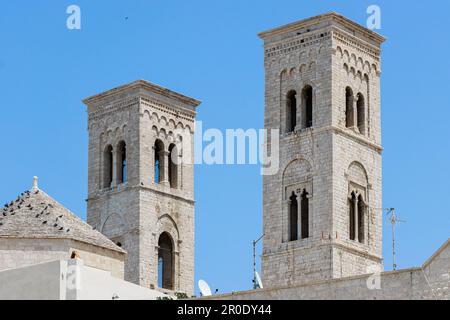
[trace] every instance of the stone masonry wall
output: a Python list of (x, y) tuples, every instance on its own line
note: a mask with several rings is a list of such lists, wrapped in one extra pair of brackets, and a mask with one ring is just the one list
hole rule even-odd
[[(195, 123), (194, 113), (181, 113), (169, 107), (175, 102), (159, 97), (155, 98), (149, 97), (142, 100), (140, 112), (141, 116), (140, 125), (141, 138), (140, 147), (140, 167), (146, 178), (142, 180), (144, 187), (140, 193), (140, 216), (142, 226), (152, 226), (151, 232), (142, 232), (140, 239), (140, 262), (141, 274), (145, 275), (142, 280), (141, 285), (148, 287), (156, 286), (158, 282), (158, 270), (157, 251), (151, 249), (158, 247), (159, 236), (164, 232), (168, 232), (173, 240), (175, 253), (174, 258), (175, 265), (174, 276), (174, 283), (175, 291), (185, 292), (191, 295), (194, 293), (194, 239), (195, 218), (193, 157), (187, 162), (183, 162), (181, 157), (188, 157), (193, 154), (194, 147), (193, 138)], [(172, 188), (168, 182), (155, 184), (153, 175), (155, 171), (153, 165), (155, 154), (154, 146), (157, 139), (163, 143), (167, 153), (171, 144), (176, 143), (181, 146), (177, 176), (177, 186)]]
[(70, 254), (68, 248), (68, 242), (63, 240), (53, 240), (51, 239), (47, 240), (41, 239), (38, 243), (33, 239), (4, 239), (0, 239), (0, 271), (19, 268), (43, 263), (53, 261), (64, 260), (70, 258)]
[(5, 238), (0, 240), (0, 271), (15, 269), (51, 262), (70, 259), (72, 252), (76, 251), (85, 262), (87, 266), (111, 272), (114, 277), (121, 279), (124, 277), (124, 254), (77, 241), (66, 239), (38, 239), (40, 240), (23, 238), (19, 239)]
[(236, 292), (229, 294), (212, 296), (204, 299), (217, 300), (450, 300), (450, 239), (421, 267), (391, 272), (385, 272), (378, 275), (374, 274), (356, 276), (352, 277), (307, 283), (301, 285), (281, 286), (265, 289), (243, 292)]
[[(130, 85), (122, 90), (115, 89), (112, 95), (106, 94), (94, 102), (88, 102), (89, 122), (89, 185), (88, 222), (126, 250), (125, 276), (126, 280), (148, 288), (158, 288), (158, 241), (161, 234), (167, 232), (173, 240), (174, 255), (174, 290), (194, 294), (194, 182), (193, 165), (188, 163), (179, 164), (177, 171), (177, 186), (171, 187), (167, 180), (155, 184), (154, 179), (155, 140), (160, 139), (164, 145), (164, 170), (161, 174), (167, 177), (167, 163), (169, 147), (172, 143), (177, 144), (180, 155), (193, 155), (193, 136), (195, 125), (195, 112), (193, 107), (180, 100), (174, 99), (170, 94), (155, 92), (141, 86)], [(102, 176), (104, 168), (103, 152), (108, 143), (115, 147), (119, 141), (125, 141), (127, 153), (127, 181), (120, 185), (113, 183), (112, 188), (105, 188), (102, 184)]]
[[(366, 41), (356, 46), (354, 39), (343, 30), (336, 30), (333, 35), (333, 125), (336, 129), (333, 148), (333, 178), (334, 182), (333, 195), (333, 233), (336, 243), (346, 250), (335, 248), (334, 272), (335, 277), (344, 277), (368, 273), (372, 265), (382, 269), (382, 179), (380, 103), (380, 57), (369, 50), (370, 46)], [(348, 199), (350, 195), (352, 184), (356, 184), (357, 188), (362, 187), (367, 206), (364, 224), (364, 244), (349, 239)], [(365, 132), (362, 133), (352, 128), (346, 128), (346, 87), (350, 87), (353, 93), (356, 107), (357, 94), (363, 94), (365, 102)], [(359, 166), (364, 173), (365, 177), (364, 181), (352, 176), (351, 170), (352, 166)]]
[[(264, 177), (263, 188), (263, 214), (265, 235), (262, 262), (263, 281), (267, 287), (287, 285), (365, 274), (372, 265), (381, 268), (381, 152), (379, 70), (379, 49), (376, 44), (357, 31), (349, 33), (352, 29), (347, 23), (335, 21), (334, 16), (314, 18), (308, 23), (294, 28), (293, 24), (264, 35), (266, 87), (265, 128), (270, 129), (280, 129), (280, 170), (276, 175)], [(289, 207), (288, 202), (293, 190), (307, 187), (309, 195), (310, 234), (308, 239), (289, 242)], [(367, 209), (364, 225), (364, 244), (349, 240), (349, 212), (348, 201), (351, 187), (355, 184), (364, 193)], [(361, 92), (365, 98), (364, 132), (360, 132), (345, 127), (345, 88), (350, 85), (356, 94)], [(304, 105), (301, 94), (305, 85), (313, 88), (313, 123), (311, 128), (304, 129)], [(287, 97), (292, 90), (297, 91), (297, 126), (293, 132), (288, 132)], [(367, 178), (361, 182), (360, 176)], [(367, 54), (362, 53), (368, 47)]]
[[(425, 279), (424, 275), (420, 269), (410, 269), (392, 273), (384, 273), (381, 277), (382, 290), (372, 290), (368, 288), (367, 283), (369, 279), (367, 276), (359, 276), (352, 278), (346, 278), (297, 286), (254, 291), (242, 292), (226, 295), (213, 297), (210, 299), (219, 300), (413, 300), (436, 299)], [(441, 295), (439, 299), (450, 299), (450, 294), (446, 288), (445, 295)]]
[[(331, 251), (321, 246), (328, 241), (325, 236), (331, 232), (331, 218), (329, 214), (331, 210), (330, 194), (331, 188), (331, 155), (332, 137), (329, 132), (320, 130), (331, 122), (331, 113), (329, 109), (331, 97), (331, 58), (329, 54), (331, 47), (330, 35), (322, 30), (312, 32), (313, 41), (306, 42), (300, 50), (284, 53), (273, 57), (266, 54), (265, 68), (266, 72), (266, 97), (265, 128), (270, 129), (281, 129), (280, 144), (280, 169), (277, 175), (264, 177), (264, 225), (265, 233), (263, 259), (263, 276), (265, 283), (269, 286), (328, 278), (331, 276)], [(288, 191), (306, 185), (310, 188), (310, 238), (288, 243)], [(286, 95), (291, 90), (297, 91), (298, 110), (302, 110), (301, 92), (306, 85), (313, 87), (313, 127), (308, 129), (302, 128), (304, 112), (298, 112), (299, 116), (297, 121), (299, 125), (293, 133), (286, 133)], [(272, 41), (266, 44), (266, 49), (292, 41), (290, 37), (279, 42)], [(293, 172), (290, 168), (293, 162), (299, 162)], [(293, 173), (297, 177), (292, 179)], [(296, 175), (295, 170), (300, 171)]]

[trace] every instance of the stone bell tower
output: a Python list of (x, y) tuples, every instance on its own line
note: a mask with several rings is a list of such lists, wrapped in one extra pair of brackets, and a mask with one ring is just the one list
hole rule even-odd
[(88, 108), (89, 126), (89, 142), (88, 223), (103, 233), (128, 252), (125, 264), (125, 280), (150, 288), (194, 294), (194, 202), (193, 137), (195, 125), (196, 108), (201, 102), (145, 81), (140, 80), (105, 92), (84, 100)]
[(262, 261), (263, 281), (266, 287), (284, 286), (370, 273), (382, 266), (382, 158), (380, 112), (380, 56), (383, 37), (335, 13), (329, 13), (283, 26), (260, 34), (264, 42), (266, 83), (265, 129), (280, 129), (280, 169), (277, 175), (264, 177), (264, 244)]

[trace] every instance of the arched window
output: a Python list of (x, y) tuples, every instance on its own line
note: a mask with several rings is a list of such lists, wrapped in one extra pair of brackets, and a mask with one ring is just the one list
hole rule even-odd
[(171, 237), (168, 233), (165, 232), (160, 235), (158, 243), (158, 284), (159, 288), (170, 290), (174, 290), (174, 262), (173, 241)]
[(171, 144), (169, 147), (169, 163), (168, 170), (170, 187), (175, 189), (178, 188), (178, 160), (179, 162), (178, 156), (178, 152), (177, 148), (175, 144)]
[(354, 100), (352, 88), (348, 87), (346, 89), (346, 127), (348, 128), (352, 128), (354, 125), (354, 113), (353, 106)]
[(309, 128), (313, 126), (313, 91), (312, 87), (308, 85), (303, 89), (302, 94), (302, 112), (303, 124), (303, 128)]
[(289, 133), (294, 131), (297, 125), (297, 92), (293, 90), (287, 94), (287, 110), (286, 115), (287, 115), (286, 119), (287, 123), (286, 128), (286, 132)]
[(117, 183), (119, 184), (123, 184), (126, 182), (127, 176), (127, 168), (126, 145), (124, 141), (118, 142), (116, 154), (117, 155), (116, 162), (117, 160), (116, 166), (117, 164)]
[(289, 219), (290, 237), (290, 241), (297, 241), (298, 239), (298, 204), (297, 197), (293, 191), (292, 195), (289, 200), (290, 200), (289, 205)]
[(163, 288), (163, 276), (164, 264), (164, 260), (162, 256), (158, 255), (158, 286), (159, 288)]
[(356, 212), (355, 207), (356, 201), (356, 197), (355, 193), (352, 193), (350, 198), (349, 201), (349, 236), (350, 240), (354, 240), (356, 239), (355, 228), (355, 214)]
[(301, 221), (302, 239), (306, 239), (309, 238), (309, 195), (306, 190), (304, 190), (301, 196)]
[(164, 169), (164, 145), (162, 141), (160, 140), (156, 140), (154, 148), (154, 183), (158, 184), (163, 181)]
[(359, 131), (361, 134), (365, 134), (365, 101), (364, 96), (360, 93), (358, 94), (357, 107), (357, 124)]
[(360, 243), (364, 243), (364, 226), (365, 208), (365, 204), (362, 196), (360, 195), (359, 194), (358, 201), (358, 239)]
[(112, 186), (113, 174), (113, 149), (111, 145), (109, 145), (105, 148), (104, 152), (103, 161), (104, 161), (103, 166), (103, 188), (109, 188)]
[(365, 238), (364, 232), (365, 218), (365, 214), (366, 206), (362, 195), (358, 195), (353, 191), (349, 200), (349, 213), (350, 223), (349, 221), (350, 229), (350, 240), (357, 241), (364, 244)]

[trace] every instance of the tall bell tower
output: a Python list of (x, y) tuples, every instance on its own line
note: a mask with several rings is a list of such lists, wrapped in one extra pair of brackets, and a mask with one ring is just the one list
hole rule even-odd
[(265, 129), (280, 129), (280, 170), (276, 175), (264, 177), (263, 203), (265, 232), (262, 261), (263, 281), (266, 287), (286, 286), (321, 280), (346, 277), (374, 272), (375, 268), (382, 268), (382, 158), (380, 112), (380, 95), (381, 45), (384, 41), (383, 37), (335, 13), (329, 13), (263, 32), (259, 35), (264, 41), (266, 88)]
[(88, 107), (89, 153), (89, 172), (87, 209), (88, 223), (104, 234), (127, 251), (125, 266), (125, 280), (150, 288), (194, 294), (194, 208), (193, 136), (195, 126), (196, 108), (201, 102), (148, 82), (140, 80), (105, 92), (83, 100)]

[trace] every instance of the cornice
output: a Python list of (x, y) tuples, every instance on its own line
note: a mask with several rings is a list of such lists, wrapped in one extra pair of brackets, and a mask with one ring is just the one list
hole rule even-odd
[(300, 35), (295, 37), (287, 42), (286, 40), (273, 43), (269, 45), (265, 50), (265, 54), (267, 58), (269, 58), (296, 51), (303, 49), (316, 44), (325, 42), (330, 39), (331, 39), (329, 31), (321, 31), (323, 32), (312, 33), (308, 35)]
[(176, 92), (155, 84), (149, 82), (145, 80), (138, 80), (131, 83), (121, 86), (115, 88), (93, 96), (87, 98), (83, 100), (83, 103), (89, 106), (100, 104), (104, 100), (109, 97), (116, 96), (131, 90), (136, 89), (144, 89), (154, 93), (159, 94), (168, 98), (178, 101), (182, 103), (193, 107), (194, 108), (200, 105), (201, 103), (200, 101), (186, 96)]
[(192, 205), (195, 205), (195, 200), (191, 198), (186, 196), (184, 192), (180, 191), (179, 194), (174, 194), (170, 192), (163, 190), (158, 190), (157, 188), (146, 186), (138, 185), (128, 186), (129, 185), (118, 188), (117, 186), (102, 190), (98, 190), (90, 194), (86, 201), (86, 202), (99, 200), (112, 195), (133, 190), (153, 192), (173, 199), (174, 200), (179, 200)]
[(160, 101), (149, 96), (141, 96), (140, 101), (141, 105), (155, 109), (159, 111), (164, 112), (170, 114), (176, 118), (180, 118), (187, 121), (194, 122), (196, 115), (195, 111), (182, 108), (178, 108), (172, 107)]
[(289, 135), (280, 136), (281, 139), (301, 139), (305, 136), (316, 135), (325, 132), (330, 132), (342, 135), (348, 138), (366, 146), (372, 149), (381, 154), (383, 150), (382, 146), (369, 140), (363, 135), (358, 135), (348, 131), (348, 129), (343, 129), (333, 125), (329, 125), (331, 126), (327, 126), (319, 128), (311, 128), (300, 131), (295, 132)]
[(142, 94), (135, 95), (136, 96), (106, 105), (97, 106), (95, 111), (88, 112), (90, 121), (97, 120), (111, 114), (115, 113), (120, 112), (129, 108), (136, 105), (141, 105), (156, 109), (167, 113), (171, 114), (177, 118), (192, 122), (195, 120), (196, 112), (192, 110), (184, 108), (179, 106), (173, 107), (154, 98), (148, 95)]
[(345, 45), (350, 47), (363, 54), (369, 55), (373, 59), (376, 61), (380, 61), (381, 49), (359, 38), (354, 36), (347, 32), (339, 28), (334, 27), (332, 33), (333, 39)]
[(295, 247), (289, 248), (289, 250), (279, 249), (281, 250), (275, 250), (271, 252), (267, 253), (263, 253), (262, 257), (269, 257), (282, 255), (291, 254), (294, 252), (312, 248), (334, 247), (368, 258), (382, 263), (383, 257), (372, 254), (365, 250), (347, 246), (343, 244), (330, 241), (326, 241), (318, 244), (309, 243), (308, 247), (300, 245)]
[(115, 103), (104, 105), (98, 108), (98, 110), (88, 112), (89, 116), (89, 120), (96, 120), (106, 115), (119, 112), (127, 109), (135, 105), (139, 104), (140, 100), (138, 96), (136, 96), (131, 98), (119, 101)]
[(295, 31), (302, 28), (306, 28), (326, 21), (335, 22), (340, 24), (351, 29), (353, 29), (361, 33), (365, 37), (379, 44), (383, 43), (386, 39), (382, 36), (375, 32), (370, 30), (351, 20), (335, 12), (332, 12), (320, 15), (292, 23), (257, 34), (261, 39), (266, 40), (278, 35), (290, 32)]

